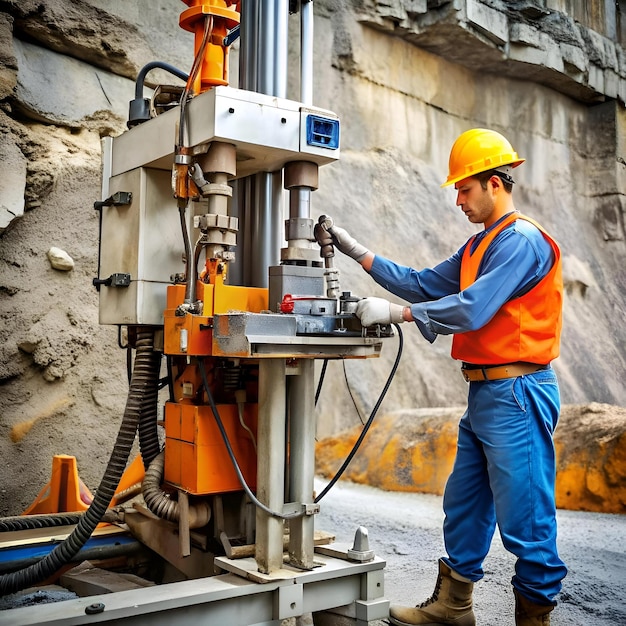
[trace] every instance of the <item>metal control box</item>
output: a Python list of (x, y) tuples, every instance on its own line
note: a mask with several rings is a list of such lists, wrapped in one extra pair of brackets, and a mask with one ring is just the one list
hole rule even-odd
[[(216, 140), (235, 145), (237, 152), (237, 178), (261, 172), (279, 171), (288, 161), (304, 160), (323, 165), (339, 159), (339, 120), (334, 113), (320, 108), (306, 107), (298, 102), (220, 85), (201, 94), (188, 103), (185, 114), (187, 122), (185, 145), (199, 147)], [(111, 167), (111, 174), (116, 175), (142, 166), (169, 170), (172, 166), (181, 110), (177, 107), (131, 129), (113, 140)]]
[(138, 324), (163, 325), (163, 311), (166, 306), (166, 289), (172, 275), (184, 270), (183, 258), (184, 247), (177, 204), (172, 195), (169, 176), (161, 170), (138, 168), (109, 179), (109, 191), (111, 195), (119, 191), (132, 193), (131, 203), (127, 205), (102, 207), (101, 245), (99, 275), (102, 281), (113, 275), (129, 275), (128, 286), (100, 285), (99, 320), (101, 324)]

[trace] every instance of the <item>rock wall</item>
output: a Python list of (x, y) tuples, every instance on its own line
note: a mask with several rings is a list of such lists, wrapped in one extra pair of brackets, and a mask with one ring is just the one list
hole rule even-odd
[[(404, 491), (442, 495), (455, 460), (459, 418), (464, 414), (465, 407), (402, 410), (392, 413), (383, 413), (375, 422), (343, 476), (353, 482), (370, 485), (388, 491)], [(586, 405), (567, 405), (563, 407), (558, 426), (555, 432), (556, 470), (555, 496), (557, 508), (623, 514), (626, 510), (626, 409), (612, 405), (593, 403)], [(332, 479), (359, 438), (362, 426), (358, 425), (351, 429), (319, 441), (316, 447), (316, 470), (319, 475)]]
[[(313, 214), (328, 213), (374, 251), (417, 267), (434, 264), (455, 251), (474, 230), (454, 204), (454, 192), (439, 187), (446, 174), (449, 149), (457, 134), (473, 126), (488, 126), (504, 132), (527, 162), (517, 170), (516, 206), (541, 221), (563, 246), (566, 295), (562, 355), (556, 363), (565, 403), (601, 402), (626, 406), (626, 323), (626, 290), (624, 217), (626, 120), (626, 69), (619, 2), (550, 0), (393, 0), (315, 1), (314, 103), (339, 113), (342, 125), (342, 158), (337, 164), (320, 169), (320, 188), (313, 196)], [(0, 514), (21, 512), (48, 478), (53, 453), (76, 455), (82, 479), (95, 490), (122, 415), (127, 387), (125, 353), (117, 347), (117, 329), (97, 325), (97, 294), (90, 283), (97, 270), (97, 215), (92, 206), (100, 192), (100, 137), (122, 133), (137, 71), (155, 58), (189, 71), (192, 59), (192, 37), (177, 26), (183, 3), (178, 0), (154, 0), (149, 3), (95, 0), (0, 0), (0, 230), (0, 450), (3, 460)], [(450, 342), (444, 336), (429, 346), (414, 327), (405, 324), (402, 364), (384, 404), (386, 410), (462, 405), (467, 388), (449, 355)], [(323, 437), (356, 422), (356, 406), (364, 418), (372, 408), (391, 367), (397, 343), (390, 339), (381, 359), (330, 363), (319, 405), (319, 434)], [(342, 287), (360, 295), (385, 295), (357, 265), (338, 257)], [(48, 257), (50, 247), (62, 248), (73, 259), (73, 269), (53, 269)], [(290, 97), (298, 99), (297, 63), (290, 63)], [(172, 77), (151, 71), (149, 81), (175, 83)], [(297, 40), (298, 15), (290, 17), (290, 30)], [(232, 85), (236, 85), (236, 49), (231, 62)]]

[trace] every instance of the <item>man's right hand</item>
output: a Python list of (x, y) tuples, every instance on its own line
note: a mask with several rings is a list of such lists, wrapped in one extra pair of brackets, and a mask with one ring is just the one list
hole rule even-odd
[(344, 229), (334, 225), (332, 225), (326, 230), (331, 234), (335, 247), (341, 252), (359, 262), (368, 254), (369, 250), (355, 239)]

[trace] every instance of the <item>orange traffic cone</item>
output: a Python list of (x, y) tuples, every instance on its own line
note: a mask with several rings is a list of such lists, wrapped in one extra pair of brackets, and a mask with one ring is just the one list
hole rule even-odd
[(94, 497), (79, 476), (75, 457), (66, 455), (55, 455), (53, 458), (51, 479), (43, 488), (30, 506), (24, 511), (24, 515), (57, 513), (66, 512), (81, 512), (87, 510)]

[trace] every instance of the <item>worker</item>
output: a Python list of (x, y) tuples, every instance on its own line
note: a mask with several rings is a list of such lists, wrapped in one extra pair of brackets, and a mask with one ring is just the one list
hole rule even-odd
[(462, 374), (469, 384), (467, 409), (460, 421), (455, 462), (443, 495), (445, 556), (439, 560), (439, 573), (433, 596), (416, 607), (390, 606), (390, 622), (397, 626), (432, 624), (475, 625), (472, 598), (473, 584), (483, 577), (482, 563), (488, 552), (497, 523), (504, 547), (517, 557), (512, 583), (515, 597), (515, 622), (517, 626), (547, 625), (567, 569), (558, 555), (556, 543), (555, 456), (553, 437), (561, 406), (557, 378), (550, 364), (559, 353), (563, 295), (560, 252), (554, 240), (535, 221), (517, 212), (513, 199), (513, 169), (523, 162), (506, 138), (496, 131), (476, 128), (462, 133), (451, 148), (448, 178), (442, 186), (454, 185), (457, 195), (456, 202), (471, 223), (484, 225), (455, 254), (432, 269), (415, 270), (374, 254), (343, 229), (333, 224), (328, 228), (337, 249), (359, 262), (378, 284), (410, 305), (399, 304), (371, 296), (358, 302), (356, 313), (364, 326), (414, 321), (422, 335), (431, 343), (440, 335), (452, 334), (452, 357), (460, 361)]

